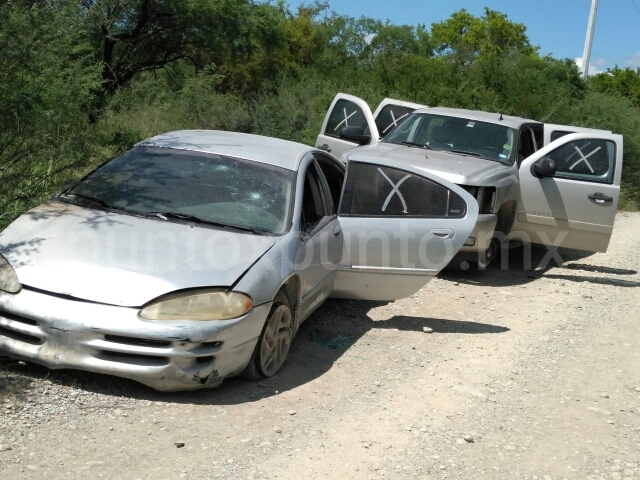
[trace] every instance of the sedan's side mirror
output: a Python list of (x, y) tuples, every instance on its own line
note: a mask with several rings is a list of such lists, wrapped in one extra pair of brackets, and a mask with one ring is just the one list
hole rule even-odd
[(355, 126), (348, 126), (343, 129), (340, 133), (340, 138), (344, 140), (350, 141), (356, 143), (360, 145), (365, 145), (370, 143), (371, 139), (371, 135), (366, 135), (363, 129), (359, 127)]
[(531, 170), (533, 175), (539, 178), (548, 177), (553, 177), (556, 173), (557, 170), (556, 163), (554, 160), (548, 157), (545, 157), (532, 164)]

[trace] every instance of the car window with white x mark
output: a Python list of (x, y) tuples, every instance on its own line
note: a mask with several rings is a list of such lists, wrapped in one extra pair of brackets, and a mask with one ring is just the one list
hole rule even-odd
[(557, 172), (556, 177), (580, 180), (596, 181), (606, 183), (610, 183), (612, 178), (615, 162), (615, 144), (611, 141), (596, 139), (586, 139), (570, 142), (550, 153), (548, 156), (556, 162)]
[(347, 179), (340, 209), (340, 215), (386, 217), (390, 216), (429, 217), (451, 217), (456, 218), (463, 217), (466, 212), (465, 203), (459, 196), (445, 187), (425, 177), (403, 170), (379, 165), (356, 162), (350, 162), (348, 166)]
[(366, 118), (361, 108), (352, 102), (345, 100), (339, 100), (334, 107), (332, 111), (326, 128), (324, 133), (329, 136), (338, 137), (343, 129), (350, 126), (356, 126), (362, 128), (364, 132), (368, 130), (368, 126)]

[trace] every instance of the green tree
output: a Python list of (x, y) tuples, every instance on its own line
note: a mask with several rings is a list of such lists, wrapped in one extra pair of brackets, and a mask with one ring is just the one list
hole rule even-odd
[(72, 2), (51, 0), (31, 2), (14, 1), (0, 3), (0, 186), (0, 224), (3, 216), (13, 215), (40, 198), (55, 186), (60, 175), (87, 161), (87, 153), (90, 147), (86, 130), (93, 99), (91, 90), (99, 87), (99, 67), (93, 60), (93, 51), (82, 35), (83, 15), (78, 15), (78, 5)]
[(608, 129), (624, 134), (623, 198), (640, 206), (640, 70), (615, 68), (584, 83), (573, 61), (540, 56), (528, 37), (525, 25), (510, 21), (505, 14), (488, 9), (478, 18), (463, 10), (431, 27), (396, 25), (367, 17), (353, 18), (332, 13), (327, 2), (320, 0), (290, 10), (285, 0), (267, 1), (235, 0), (0, 0), (0, 227), (53, 192), (67, 176), (78, 175), (145, 138), (166, 131), (192, 127), (242, 131), (313, 143), (332, 98), (339, 91), (359, 96), (374, 106), (386, 96), (420, 103), (507, 113), (542, 121)]
[(404, 55), (418, 55), (426, 57), (432, 57), (434, 53), (429, 32), (428, 32), (423, 24), (416, 27), (405, 25), (393, 25), (388, 22), (379, 25), (376, 31), (372, 34), (370, 42), (366, 50), (373, 60), (381, 55), (393, 56)]
[[(251, 74), (250, 64), (257, 50), (265, 50), (267, 54), (284, 43), (282, 32), (278, 30), (279, 19), (277, 7), (267, 4), (255, 4), (249, 0), (82, 0), (82, 5), (87, 14), (86, 31), (92, 42), (97, 59), (102, 65), (102, 88), (105, 93), (111, 93), (125, 85), (142, 72), (164, 70), (170, 76), (177, 61), (188, 61), (197, 72), (209, 64), (239, 75), (244, 69)], [(256, 74), (265, 73), (264, 69)]]
[(634, 69), (629, 68), (621, 69), (616, 66), (615, 68), (606, 70), (608, 71), (589, 77), (589, 86), (595, 91), (609, 94), (618, 95), (629, 98), (636, 106), (640, 107), (640, 68)]
[(526, 33), (526, 25), (519, 23), (515, 23), (509, 20), (507, 15), (486, 7), (484, 15), (480, 17), (476, 17), (464, 9), (455, 13), (448, 19), (442, 22), (432, 24), (431, 37), (437, 53), (455, 59), (458, 63), (465, 64), (472, 62), (478, 57), (494, 57), (516, 52), (525, 55), (532, 55), (537, 53), (538, 47), (532, 45)]
[(284, 30), (287, 46), (287, 54), (286, 63), (289, 68), (297, 73), (306, 67), (316, 66), (330, 37), (330, 30), (320, 17), (323, 14), (327, 14), (329, 7), (329, 3), (317, 1), (311, 5), (300, 5), (296, 12), (292, 12), (285, 0), (278, 0), (278, 7), (284, 19)]

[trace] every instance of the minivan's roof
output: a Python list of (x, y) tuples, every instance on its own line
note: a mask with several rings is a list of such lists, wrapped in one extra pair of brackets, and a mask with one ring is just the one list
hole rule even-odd
[(316, 149), (309, 146), (289, 141), (256, 135), (223, 131), (205, 130), (182, 130), (162, 134), (140, 142), (137, 146), (147, 146), (185, 150), (236, 157), (272, 165), (291, 170), (297, 171), (303, 156), (307, 153)]
[(543, 124), (534, 120), (511, 116), (503, 115), (501, 120), (501, 114), (481, 111), (440, 107), (434, 107), (417, 110), (418, 113), (424, 113), (435, 114), (458, 117), (470, 120), (498, 124), (518, 129), (525, 124), (537, 124), (541, 125)]

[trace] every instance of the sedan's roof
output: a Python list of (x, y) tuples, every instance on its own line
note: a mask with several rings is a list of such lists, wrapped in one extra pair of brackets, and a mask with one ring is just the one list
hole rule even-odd
[(501, 114), (482, 111), (462, 109), (439, 107), (421, 109), (417, 112), (421, 113), (438, 114), (462, 118), (474, 121), (485, 122), (503, 125), (518, 129), (525, 124), (542, 124), (534, 120), (511, 116), (503, 115), (501, 120)]
[(268, 164), (291, 170), (297, 171), (303, 156), (307, 153), (316, 149), (309, 146), (284, 140), (249, 134), (222, 131), (206, 130), (182, 130), (162, 134), (143, 141), (137, 146), (149, 146), (185, 150), (230, 156)]

